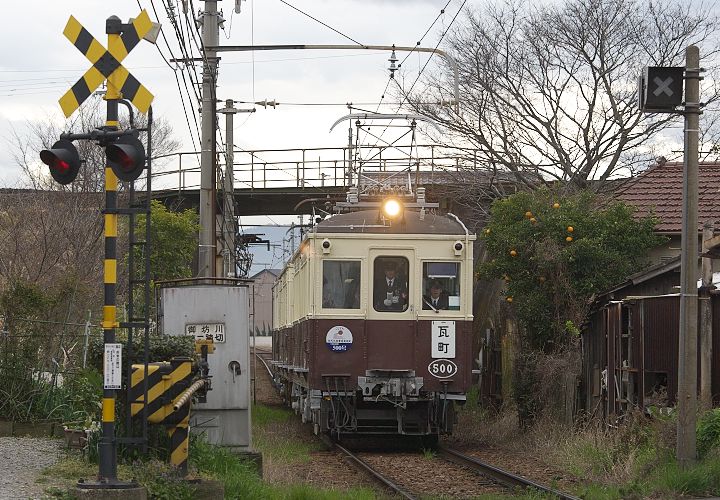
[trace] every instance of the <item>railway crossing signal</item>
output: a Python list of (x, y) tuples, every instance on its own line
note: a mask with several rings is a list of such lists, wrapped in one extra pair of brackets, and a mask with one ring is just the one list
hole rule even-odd
[[(124, 24), (116, 15), (106, 19), (107, 49), (101, 44), (71, 15), (62, 34), (93, 64), (82, 77), (58, 100), (65, 116), (69, 117), (103, 82), (107, 81), (107, 90), (104, 97), (107, 103), (106, 126), (87, 133), (74, 134), (64, 133), (51, 149), (40, 152), (41, 160), (50, 167), (52, 177), (62, 185), (74, 181), (81, 161), (71, 140), (93, 140), (105, 149), (107, 160), (105, 183), (104, 235), (105, 240), (103, 317), (102, 322), (105, 360), (114, 359), (121, 366), (121, 344), (115, 343), (115, 329), (119, 326), (116, 311), (117, 259), (117, 241), (118, 217), (122, 212), (118, 209), (117, 198), (118, 180), (135, 181), (145, 168), (145, 149), (139, 140), (138, 129), (118, 130), (118, 105), (121, 100), (128, 100), (142, 113), (149, 112), (153, 96), (121, 63), (142, 38), (151, 38), (158, 25), (152, 23), (145, 9), (138, 17)], [(116, 391), (121, 384), (117, 371), (106, 367), (103, 371), (104, 382), (103, 386), (101, 436), (98, 444), (99, 470), (97, 483), (83, 483), (84, 488), (132, 489), (138, 484), (119, 481), (117, 477), (117, 438), (115, 432)], [(152, 113), (149, 114), (147, 133), (150, 145)]]
[(55, 181), (63, 185), (71, 183), (76, 177), (79, 171), (81, 161), (77, 150), (71, 141), (62, 139), (53, 144), (52, 148), (41, 151), (40, 156), (42, 162), (49, 166), (51, 175)]
[(126, 56), (154, 26), (145, 10), (128, 25), (121, 25), (119, 18), (112, 17), (107, 20), (108, 33), (124, 30), (119, 36), (111, 37), (107, 50), (71, 15), (62, 34), (93, 64), (82, 77), (60, 98), (59, 103), (66, 117), (70, 116), (91, 94), (96, 88), (106, 80), (109, 86), (118, 87), (113, 90), (132, 102), (141, 112), (146, 113), (154, 97), (121, 63)]
[(145, 151), (141, 142), (136, 137), (129, 135), (119, 137), (114, 143), (107, 144), (106, 148), (107, 162), (115, 174), (120, 180), (128, 182), (137, 179), (141, 174), (145, 165)]

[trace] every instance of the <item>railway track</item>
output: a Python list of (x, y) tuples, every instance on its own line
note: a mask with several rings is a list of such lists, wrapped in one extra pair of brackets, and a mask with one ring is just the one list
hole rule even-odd
[[(416, 484), (411, 474), (405, 474), (397, 470), (397, 462), (410, 462), (415, 460), (414, 470), (417, 476), (419, 470), (424, 470), (423, 475), (428, 476), (427, 468), (439, 469), (438, 460), (461, 467), (454, 471), (447, 470), (443, 473), (455, 478), (463, 468), (469, 474), (475, 489), (496, 492), (508, 489), (529, 488), (561, 499), (576, 500), (574, 496), (553, 489), (481, 461), (476, 458), (443, 446), (439, 446), (433, 460), (429, 462), (419, 454), (404, 455), (400, 458), (372, 453), (356, 453), (326, 437), (322, 437), (325, 444), (383, 488), (395, 495), (407, 499), (414, 499), (427, 496), (428, 492)], [(256, 377), (262, 377), (264, 370), (272, 380), (272, 373), (269, 363), (272, 356), (271, 352), (256, 348), (255, 355), (257, 361), (255, 371)], [(383, 470), (393, 471), (386, 474)]]
[[(473, 457), (465, 455), (455, 450), (441, 446), (437, 451), (437, 457), (444, 461), (453, 463), (471, 471), (476, 475), (475, 485), (477, 489), (493, 493), (498, 491), (498, 487), (511, 490), (531, 488), (542, 493), (565, 500), (580, 500), (573, 496), (553, 489), (517, 475), (480, 461)], [(373, 458), (373, 453), (366, 458), (328, 439), (323, 439), (328, 445), (333, 447), (344, 458), (367, 475), (380, 486), (387, 489), (393, 494), (406, 499), (415, 499), (427, 496), (428, 491), (411, 491), (398, 480), (393, 479), (381, 471), (385, 464), (380, 467), (373, 465), (368, 458)], [(393, 467), (398, 458), (387, 460), (388, 467)], [(433, 462), (426, 467), (437, 467), (437, 462)], [(473, 495), (482, 493), (484, 491), (476, 491)], [(418, 460), (425, 460), (417, 455)], [(407, 457), (403, 457), (403, 461), (407, 461)], [(413, 482), (406, 478), (405, 482)]]
[(437, 455), (446, 460), (465, 466), (510, 488), (531, 488), (564, 500), (579, 500), (578, 498), (542, 485), (523, 477), (501, 469), (459, 452), (450, 448), (439, 446)]

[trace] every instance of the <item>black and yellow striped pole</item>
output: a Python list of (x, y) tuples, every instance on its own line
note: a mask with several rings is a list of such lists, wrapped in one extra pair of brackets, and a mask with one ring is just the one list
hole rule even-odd
[[(102, 325), (104, 345), (115, 343), (115, 330), (117, 326), (116, 307), (117, 263), (117, 231), (118, 221), (117, 190), (118, 180), (112, 169), (106, 166), (105, 171), (105, 203), (104, 226), (105, 247), (104, 270), (104, 300)], [(115, 433), (115, 416), (116, 390), (103, 388), (101, 436), (99, 447), (99, 481), (113, 482), (117, 480), (117, 445)], [(118, 102), (121, 96), (115, 71), (107, 77), (107, 90), (105, 96), (107, 104), (106, 129), (110, 131), (118, 130)], [(107, 20), (108, 48), (116, 45), (120, 36), (120, 31), (113, 28), (120, 25), (118, 17), (112, 16)]]

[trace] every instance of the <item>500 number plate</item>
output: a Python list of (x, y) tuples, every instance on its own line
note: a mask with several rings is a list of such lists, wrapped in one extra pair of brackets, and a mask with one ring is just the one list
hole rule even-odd
[(457, 373), (458, 369), (456, 364), (452, 360), (446, 359), (434, 359), (428, 366), (428, 370), (431, 375), (437, 378), (448, 378), (453, 376)]

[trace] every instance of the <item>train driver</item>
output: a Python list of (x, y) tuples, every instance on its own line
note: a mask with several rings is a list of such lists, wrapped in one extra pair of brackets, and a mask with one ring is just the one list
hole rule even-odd
[(393, 311), (398, 312), (407, 310), (408, 296), (408, 290), (406, 281), (398, 272), (398, 266), (396, 260), (387, 260), (383, 259), (383, 275), (374, 281), (374, 296), (373, 300), (376, 311)]
[(439, 280), (433, 280), (430, 284), (430, 289), (429, 294), (423, 296), (423, 309), (430, 310), (447, 310), (449, 307), (449, 296), (443, 289), (442, 285)]

